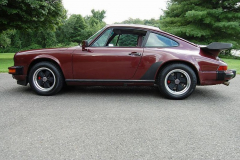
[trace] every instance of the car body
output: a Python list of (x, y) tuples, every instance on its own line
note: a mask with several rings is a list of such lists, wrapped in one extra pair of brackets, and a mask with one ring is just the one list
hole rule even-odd
[(217, 57), (221, 50), (231, 48), (232, 44), (214, 42), (207, 46), (200, 46), (151, 26), (115, 24), (106, 26), (87, 40), (82, 42), (82, 46), (67, 48), (45, 49), (17, 52), (14, 57), (14, 66), (9, 67), (9, 72), (16, 79), (18, 84), (25, 85), (29, 83), (31, 87), (37, 94), (44, 95), (50, 95), (58, 93), (64, 84), (71, 85), (137, 85), (158, 86), (161, 92), (167, 97), (173, 99), (183, 99), (189, 96), (194, 90), (197, 85), (202, 85), (229, 84), (229, 80), (235, 77), (237, 71), (231, 70), (227, 70), (227, 64)]

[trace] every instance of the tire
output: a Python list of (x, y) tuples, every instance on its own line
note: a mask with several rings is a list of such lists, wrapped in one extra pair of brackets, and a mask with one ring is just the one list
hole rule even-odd
[(197, 83), (197, 78), (195, 72), (188, 66), (184, 64), (177, 63), (175, 64), (171, 64), (163, 68), (160, 73), (158, 79), (158, 86), (161, 93), (163, 93), (164, 96), (170, 99), (184, 99), (191, 95), (194, 90), (195, 90)]
[(64, 83), (63, 76), (59, 68), (55, 64), (48, 62), (43, 61), (34, 65), (31, 69), (29, 73), (29, 82), (31, 87), (37, 94), (46, 96), (53, 95), (59, 92), (62, 88)]

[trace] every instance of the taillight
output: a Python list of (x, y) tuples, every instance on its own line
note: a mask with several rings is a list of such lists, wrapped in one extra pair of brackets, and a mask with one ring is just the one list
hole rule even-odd
[(218, 71), (226, 71), (227, 70), (227, 66), (219, 66)]

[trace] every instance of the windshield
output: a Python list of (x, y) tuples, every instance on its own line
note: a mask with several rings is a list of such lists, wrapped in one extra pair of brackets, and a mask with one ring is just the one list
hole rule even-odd
[(102, 29), (97, 32), (88, 39), (87, 40), (87, 41), (89, 45), (91, 41), (98, 36), (98, 34), (106, 28), (107, 27), (103, 27)]

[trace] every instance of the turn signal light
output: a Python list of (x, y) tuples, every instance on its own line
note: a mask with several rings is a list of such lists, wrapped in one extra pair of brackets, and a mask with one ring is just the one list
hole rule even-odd
[(16, 73), (16, 69), (14, 68), (9, 68), (9, 74), (15, 74)]
[(219, 66), (218, 71), (226, 71), (227, 70), (227, 66)]

